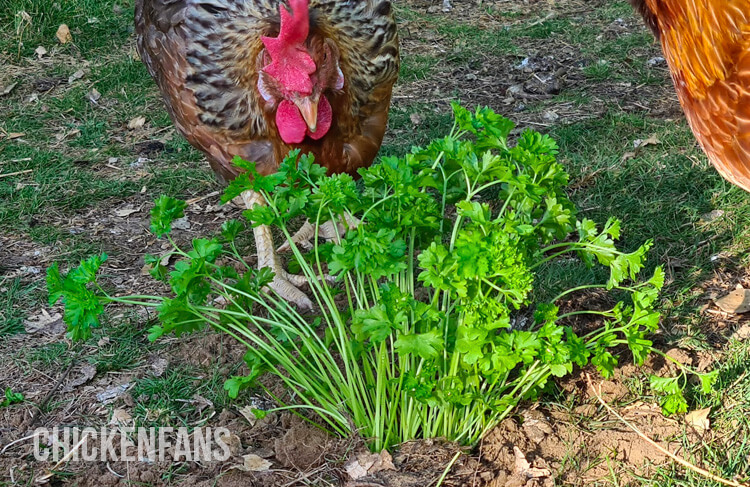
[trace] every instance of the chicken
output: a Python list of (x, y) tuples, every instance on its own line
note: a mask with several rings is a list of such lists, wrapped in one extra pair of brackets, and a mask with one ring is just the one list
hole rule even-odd
[(750, 192), (750, 0), (631, 0), (632, 4), (643, 16), (647, 24), (659, 39), (681, 104), (693, 133), (709, 159), (723, 177)]
[[(386, 127), (392, 89), (399, 71), (399, 48), (390, 0), (288, 0), (288, 5), (275, 0), (136, 0), (135, 17), (138, 52), (162, 93), (166, 107), (178, 131), (195, 147), (204, 153), (218, 178), (226, 183), (238, 175), (238, 169), (230, 163), (235, 155), (256, 163), (259, 174), (272, 174), (291, 148), (314, 154), (316, 162), (326, 167), (330, 173), (346, 172), (355, 176), (357, 169), (371, 165), (380, 147)], [(281, 296), (302, 308), (311, 309), (311, 300), (297, 288), (305, 279), (286, 273), (274, 248), (269, 227), (263, 226), (254, 227), (259, 268), (271, 267), (276, 276), (270, 287)], [(264, 203), (261, 196), (248, 191), (241, 196), (248, 207)]]

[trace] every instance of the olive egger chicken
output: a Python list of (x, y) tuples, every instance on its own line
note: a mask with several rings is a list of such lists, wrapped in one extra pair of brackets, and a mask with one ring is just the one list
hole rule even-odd
[[(288, 4), (275, 0), (136, 0), (135, 13), (138, 52), (160, 89), (170, 115), (178, 131), (207, 157), (218, 178), (225, 182), (237, 177), (238, 169), (230, 163), (235, 155), (256, 163), (259, 174), (272, 174), (292, 148), (313, 154), (317, 163), (326, 167), (330, 173), (346, 172), (355, 175), (359, 168), (369, 166), (377, 154), (385, 132), (392, 89), (399, 71), (399, 54), (396, 27), (389, 0), (288, 0)], [(277, 275), (270, 286), (282, 297), (303, 308), (312, 308), (310, 299), (296, 287), (304, 283), (303, 277), (288, 274), (281, 266), (268, 226), (254, 227), (259, 268), (270, 267)], [(241, 195), (245, 205), (264, 204), (261, 196), (249, 190)], [(309, 237), (309, 224), (295, 238)]]
[(643, 16), (647, 24), (659, 39), (681, 104), (693, 133), (709, 159), (723, 177), (750, 192), (750, 0), (631, 0), (632, 4)]

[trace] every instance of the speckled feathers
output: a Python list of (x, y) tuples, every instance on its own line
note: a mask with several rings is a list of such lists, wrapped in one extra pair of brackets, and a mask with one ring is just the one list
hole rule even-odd
[[(264, 46), (262, 37), (277, 37), (280, 28), (279, 0), (136, 0), (136, 26), (138, 51), (158, 85), (177, 128), (191, 143), (205, 153), (220, 178), (227, 180), (237, 175), (230, 162), (235, 154), (257, 162), (261, 173), (273, 172), (282, 158), (292, 147), (282, 142), (276, 129), (273, 114), (256, 89), (259, 73), (258, 56)], [(399, 62), (396, 28), (389, 0), (311, 0), (309, 4), (310, 42), (333, 41), (339, 51), (345, 84), (341, 90), (327, 95), (332, 108), (333, 126), (320, 141), (308, 138), (298, 146), (315, 154), (317, 160), (334, 172), (354, 172), (360, 167), (370, 164), (377, 153), (385, 130), (392, 87), (397, 78)]]

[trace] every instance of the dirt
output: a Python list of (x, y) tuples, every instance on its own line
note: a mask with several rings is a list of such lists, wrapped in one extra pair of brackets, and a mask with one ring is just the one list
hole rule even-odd
[[(392, 452), (395, 470), (384, 470), (354, 481), (346, 475), (345, 464), (366, 450), (362, 438), (341, 439), (333, 437), (293, 415), (270, 413), (265, 418), (251, 422), (233, 408), (213, 412), (205, 426), (227, 428), (235, 438), (230, 443), (232, 456), (228, 461), (203, 463), (174, 461), (155, 462), (69, 463), (65, 469), (79, 485), (124, 485), (135, 480), (159, 487), (177, 479), (187, 484), (228, 486), (243, 485), (277, 487), (316, 480), (321, 485), (412, 487), (433, 484), (452, 465), (443, 486), (530, 487), (558, 485), (582, 485), (611, 475), (612, 465), (624, 465), (628, 469), (617, 472), (621, 485), (627, 485), (633, 471), (645, 476), (655, 467), (670, 460), (600, 406), (582, 371), (559, 382), (562, 393), (577, 398), (574, 404), (523, 406), (489, 433), (475, 451), (463, 450), (454, 444), (437, 440), (407, 442)], [(107, 423), (111, 408), (127, 408), (132, 400), (126, 394), (105, 409), (97, 400), (91, 390), (100, 390), (113, 381), (104, 377), (88, 382), (86, 373), (78, 367), (70, 372), (70, 392), (57, 392), (57, 399), (62, 400), (73, 394), (81, 397), (64, 411), (41, 416), (36, 423), (30, 423), (36, 412), (27, 405), (0, 409), (0, 445), (21, 439), (0, 457), (0, 479), (26, 481), (44, 474), (51, 464), (32, 460), (32, 440), (25, 438), (34, 427), (71, 424), (99, 426)], [(682, 445), (675, 440), (681, 438), (686, 426), (678, 420), (666, 418), (656, 405), (633, 400), (626, 383), (653, 371), (664, 373), (672, 372), (664, 362), (653, 359), (645, 368), (626, 365), (618, 369), (614, 378), (604, 381), (594, 371), (588, 370), (603, 399), (614, 406), (624, 418), (666, 449), (680, 454)], [(272, 462), (272, 468), (262, 472), (242, 472), (243, 455), (256, 455)], [(219, 351), (224, 345), (219, 335), (208, 335), (191, 341), (192, 350)], [(704, 367), (705, 357), (676, 348), (667, 353), (693, 367)], [(177, 361), (188, 346), (176, 348), (170, 360)], [(240, 351), (229, 347), (222, 353), (236, 358)], [(690, 440), (701, 440), (697, 432), (687, 433)], [(201, 363), (203, 353), (189, 358)], [(260, 402), (269, 400), (258, 396)]]

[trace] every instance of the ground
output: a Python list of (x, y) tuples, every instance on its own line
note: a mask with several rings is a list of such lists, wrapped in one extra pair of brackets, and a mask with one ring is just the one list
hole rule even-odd
[[(745, 317), (720, 311), (712, 300), (739, 286), (750, 287), (749, 258), (750, 196), (722, 180), (699, 150), (683, 118), (658, 46), (624, 0), (538, 0), (454, 1), (450, 13), (434, 0), (406, 0), (395, 3), (404, 60), (382, 154), (396, 154), (445, 134), (451, 124), (450, 101), (489, 106), (517, 122), (517, 132), (527, 127), (552, 135), (560, 144), (560, 160), (571, 174), (570, 195), (584, 215), (601, 223), (613, 215), (623, 220), (624, 246), (632, 249), (651, 237), (655, 242), (648, 265), (664, 265), (669, 279), (661, 305), (664, 317), (655, 340), (659, 349), (702, 370), (720, 370), (715, 392), (690, 396), (691, 410), (710, 408), (710, 428), (700, 429), (682, 416), (664, 418), (647, 386), (648, 374), (668, 372), (660, 360), (639, 369), (624, 362), (613, 380), (604, 381), (592, 371), (580, 371), (534, 405), (524, 406), (487, 436), (479, 447), (456, 458), (457, 446), (437, 441), (410, 443), (392, 452), (396, 471), (384, 471), (355, 485), (433, 485), (447, 472), (442, 485), (680, 485), (711, 485), (653, 449), (599, 404), (584, 380), (586, 372), (602, 387), (604, 399), (648, 435), (672, 451), (727, 479), (748, 479), (750, 379), (746, 373), (748, 325)], [(245, 405), (265, 399), (250, 393), (230, 402), (222, 388), (224, 379), (238, 370), (243, 350), (227, 338), (208, 333), (150, 343), (144, 336), (151, 317), (129, 309), (111, 310), (105, 327), (84, 344), (65, 339), (60, 307), (47, 305), (43, 275), (53, 261), (66, 266), (97, 251), (110, 254), (105, 276), (121, 293), (164, 292), (142, 273), (144, 253), (158, 253), (162, 245), (148, 230), (149, 209), (154, 198), (165, 193), (187, 199), (190, 205), (175, 238), (183, 240), (212, 232), (239, 209), (218, 204), (220, 189), (203, 158), (176, 133), (134, 48), (131, 0), (4, 0), (0, 2), (0, 186), (0, 389), (23, 393), (25, 401), (0, 411), (0, 485), (26, 484), (52, 466), (29, 461), (30, 440), (10, 444), (38, 426), (107, 424), (115, 416), (143, 424), (227, 426), (239, 439), (232, 461), (210, 466), (187, 462), (58, 466), (49, 482), (76, 485), (341, 485), (348, 480), (343, 466), (361, 451), (361, 441), (328, 438), (284, 415), (273, 414), (253, 424), (239, 412)], [(272, 471), (248, 473), (229, 468), (249, 452), (272, 461)], [(537, 478), (518, 477), (522, 457), (541, 472)], [(61, 24), (69, 25), (72, 41), (62, 44), (56, 35)], [(549, 276), (551, 287), (566, 276)]]

